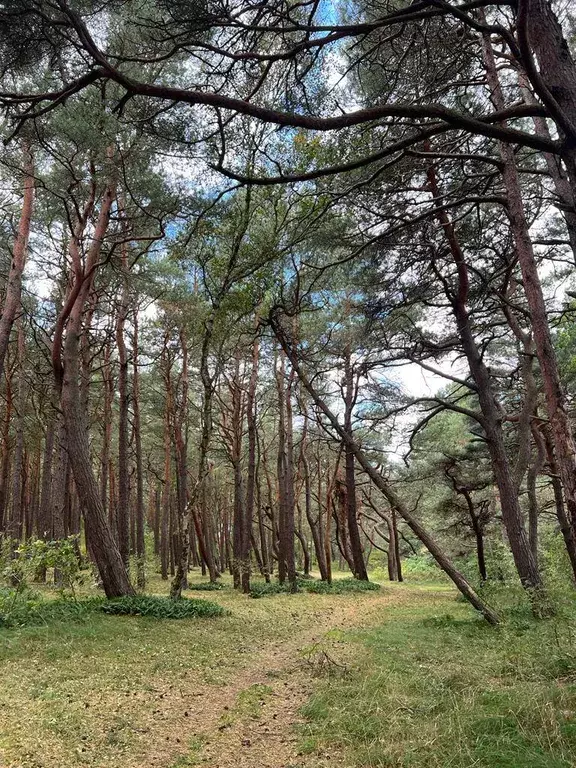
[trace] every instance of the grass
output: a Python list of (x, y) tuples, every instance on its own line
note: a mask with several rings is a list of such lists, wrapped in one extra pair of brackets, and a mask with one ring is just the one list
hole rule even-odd
[(352, 765), (377, 768), (572, 768), (576, 761), (576, 647), (572, 621), (535, 622), (525, 617), (495, 631), (470, 615), (470, 610), (448, 598), (441, 607), (423, 601), (388, 608), (385, 623), (379, 628), (345, 633), (341, 639), (353, 647), (356, 664), (345, 676), (322, 683), (303, 711), (307, 721), (302, 734), (302, 749), (309, 754), (330, 746), (342, 749)]
[[(0, 630), (0, 766), (9, 768), (54, 768), (170, 766), (191, 739), (195, 738), (197, 722), (215, 691), (224, 691), (231, 677), (253, 661), (257, 649), (274, 646), (333, 611), (333, 597), (301, 594), (293, 601), (285, 598), (253, 601), (235, 592), (226, 581), (226, 588), (210, 593), (210, 602), (217, 602), (227, 615), (188, 621), (162, 621), (146, 616), (115, 616), (93, 611), (81, 621), (64, 621)], [(169, 585), (157, 579), (150, 582), (148, 592), (165, 595)], [(201, 581), (200, 574), (194, 574), (191, 581)]]
[[(522, 611), (508, 612), (515, 618), (496, 631), (486, 625), (444, 585), (387, 585), (381, 592), (272, 595), (265, 600), (251, 600), (235, 592), (223, 578), (224, 587), (209, 594), (225, 614), (188, 621), (160, 621), (150, 616), (115, 616), (92, 610), (80, 621), (56, 620), (42, 625), (0, 629), (0, 766), (8, 768), (159, 767), (197, 765), (205, 742), (212, 737), (200, 727), (212, 707), (214, 724), (258, 719), (270, 695), (273, 678), (276, 648), (294, 644), (294, 665), (309, 676), (314, 693), (304, 708), (305, 723), (299, 733), (302, 754), (293, 764), (315, 766), (326, 753), (339, 756), (335, 764), (380, 768), (566, 768), (576, 763), (576, 626), (571, 618), (537, 623)], [(228, 686), (243, 670), (256, 664), (261, 680), (232, 695)], [(301, 644), (299, 637), (329, 621), (334, 628), (327, 637), (322, 630)], [(167, 584), (158, 580), (150, 584), (149, 593), (166, 594)], [(261, 648), (272, 666), (258, 666)], [(202, 583), (200, 574), (193, 575), (192, 584)]]

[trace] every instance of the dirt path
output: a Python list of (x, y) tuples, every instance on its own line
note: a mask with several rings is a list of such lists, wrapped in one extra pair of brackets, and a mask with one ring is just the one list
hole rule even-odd
[(186, 766), (201, 765), (211, 768), (228, 768), (233, 765), (239, 768), (321, 768), (329, 764), (345, 766), (335, 754), (315, 755), (299, 755), (296, 727), (300, 721), (299, 709), (311, 695), (318, 678), (316, 669), (323, 659), (321, 651), (327, 651), (331, 658), (346, 666), (353, 661), (345, 656), (350, 651), (330, 631), (371, 625), (384, 619), (386, 603), (398, 603), (398, 595), (372, 594), (334, 601), (333, 610), (320, 617), (315, 627), (305, 626), (298, 621), (298, 610), (294, 604), (294, 630), (290, 639), (282, 643), (273, 642), (261, 647), (242, 670), (230, 678), (226, 686), (201, 686), (188, 695), (182, 690), (172, 697), (168, 694), (157, 726), (150, 729), (146, 754), (129, 758), (123, 764), (125, 768), (178, 768)]

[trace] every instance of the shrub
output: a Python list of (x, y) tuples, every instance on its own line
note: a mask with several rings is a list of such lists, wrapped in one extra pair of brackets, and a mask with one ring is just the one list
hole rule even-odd
[(252, 598), (258, 598), (281, 593), (288, 592), (288, 585), (277, 582), (272, 582), (268, 583), (264, 582), (256, 582), (251, 585), (250, 593), (249, 593)]
[(194, 591), (217, 591), (225, 589), (225, 585), (219, 582), (201, 582), (199, 583), (193, 583), (188, 585), (187, 589)]
[(97, 612), (115, 615), (136, 615), (149, 616), (159, 619), (175, 619), (222, 616), (228, 614), (221, 606), (204, 600), (188, 599), (172, 600), (166, 597), (148, 596), (125, 597), (107, 600), (103, 597), (94, 597), (81, 600), (62, 599), (46, 600), (39, 594), (30, 590), (23, 591), (5, 589), (0, 591), (0, 628), (8, 628), (43, 625), (55, 622), (82, 621)]
[(187, 598), (182, 598), (175, 600), (166, 597), (138, 595), (136, 596), (128, 596), (112, 599), (100, 604), (99, 609), (105, 613), (115, 615), (135, 615), (146, 616), (161, 619), (180, 619), (196, 617), (213, 617), (226, 615), (226, 611), (218, 604), (203, 600)]
[(84, 575), (81, 571), (81, 564), (78, 547), (78, 537), (74, 536), (61, 540), (45, 541), (38, 539), (30, 539), (23, 543), (19, 543), (14, 540), (4, 540), (0, 557), (0, 576), (3, 582), (9, 586), (21, 591), (28, 589), (28, 583), (38, 572), (53, 569), (58, 575), (60, 590), (64, 595), (68, 591), (72, 597), (76, 598), (76, 588), (83, 583)]
[[(380, 589), (379, 585), (372, 582), (362, 581), (352, 578), (338, 579), (329, 584), (329, 582), (298, 578), (297, 581), (298, 591), (302, 591), (315, 594), (341, 594), (357, 592), (376, 591)], [(286, 593), (290, 592), (290, 585), (286, 583), (282, 585), (278, 582), (265, 583), (257, 582), (251, 586), (250, 596), (254, 598), (259, 598), (275, 594)]]
[(353, 592), (379, 591), (380, 585), (376, 583), (367, 581), (359, 580), (350, 577), (332, 582), (330, 592), (338, 594)]
[(81, 620), (100, 607), (105, 598), (91, 598), (80, 601), (67, 599), (47, 600), (43, 599), (41, 595), (31, 590), (6, 589), (0, 591), (0, 627), (8, 628), (41, 625), (59, 621), (76, 621)]

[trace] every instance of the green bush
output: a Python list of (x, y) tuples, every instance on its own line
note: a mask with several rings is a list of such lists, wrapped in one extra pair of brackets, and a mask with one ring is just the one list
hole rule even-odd
[(227, 613), (221, 606), (204, 600), (183, 598), (179, 600), (172, 600), (166, 597), (148, 596), (125, 597), (108, 600), (103, 597), (93, 597), (80, 600), (64, 599), (46, 600), (39, 594), (30, 590), (23, 591), (6, 589), (0, 591), (0, 628), (9, 628), (50, 624), (54, 622), (82, 621), (97, 612), (115, 615), (136, 615), (149, 616), (160, 619), (175, 619), (222, 616)]
[(102, 605), (104, 598), (91, 598), (80, 601), (67, 599), (46, 600), (39, 594), (31, 590), (0, 590), (0, 627), (6, 628), (41, 625), (59, 621), (78, 621), (84, 618)]
[(22, 591), (26, 590), (30, 581), (40, 572), (52, 569), (58, 574), (59, 588), (63, 595), (69, 594), (76, 598), (76, 590), (84, 581), (79, 553), (77, 536), (71, 536), (66, 539), (49, 541), (45, 541), (38, 539), (30, 539), (22, 543), (8, 539), (3, 541), (0, 553), (0, 579), (10, 587)]
[[(298, 578), (297, 583), (298, 591), (306, 592), (316, 594), (341, 594), (357, 592), (376, 591), (380, 589), (379, 585), (372, 582), (362, 581), (350, 577), (336, 580), (331, 583), (305, 578), (307, 579)], [(289, 583), (281, 584), (277, 582), (266, 583), (258, 582), (251, 586), (250, 596), (254, 598), (259, 598), (271, 595), (290, 592), (290, 587)]]
[(256, 582), (251, 585), (250, 596), (255, 599), (271, 595), (287, 592), (289, 591), (287, 584), (281, 584), (278, 582), (272, 582), (268, 583), (264, 582)]
[(220, 605), (204, 600), (185, 598), (175, 600), (165, 597), (138, 595), (117, 598), (106, 601), (99, 606), (99, 610), (105, 613), (115, 615), (135, 615), (146, 616), (161, 619), (180, 619), (196, 617), (213, 617), (226, 615), (226, 611)]
[(199, 583), (193, 583), (188, 585), (187, 589), (194, 591), (217, 591), (225, 589), (225, 585), (219, 582), (201, 582)]
[(350, 577), (350, 578), (335, 580), (331, 585), (331, 592), (338, 594), (353, 592), (379, 591), (380, 585), (374, 582), (359, 580)]

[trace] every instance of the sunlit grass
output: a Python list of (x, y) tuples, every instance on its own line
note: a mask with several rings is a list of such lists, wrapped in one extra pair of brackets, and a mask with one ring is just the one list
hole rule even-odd
[(422, 601), (389, 608), (384, 625), (377, 629), (346, 633), (343, 638), (354, 647), (358, 664), (347, 675), (322, 686), (304, 709), (308, 722), (303, 734), (303, 749), (312, 752), (330, 744), (342, 747), (353, 765), (366, 767), (407, 768), (566, 768), (576, 765), (576, 659), (571, 620), (510, 622), (496, 631), (470, 616), (469, 608), (449, 600), (441, 608)]
[[(315, 626), (321, 616), (333, 615), (335, 598), (343, 605), (354, 597), (299, 594), (255, 601), (234, 591), (226, 575), (224, 589), (210, 592), (205, 597), (226, 609), (228, 615), (168, 622), (144, 616), (111, 616), (93, 612), (79, 620), (50, 622), (44, 625), (0, 630), (0, 767), (5, 768), (71, 768), (75, 766), (154, 766), (152, 756), (160, 743), (173, 744), (175, 753), (194, 736), (194, 722), (205, 700), (199, 694), (202, 690), (225, 687), (231, 676), (251, 662), (260, 647), (289, 640), (298, 629)], [(170, 585), (154, 575), (147, 587), (147, 594), (167, 595)], [(89, 585), (82, 589), (82, 596), (97, 594)], [(46, 598), (58, 596), (53, 590), (41, 588)], [(206, 580), (199, 572), (190, 577), (198, 583)], [(191, 590), (186, 596), (198, 598), (201, 593)]]

